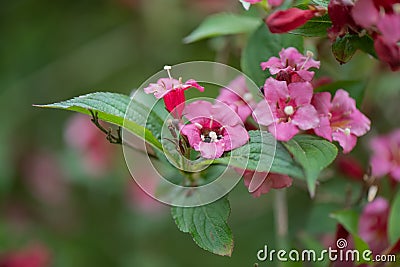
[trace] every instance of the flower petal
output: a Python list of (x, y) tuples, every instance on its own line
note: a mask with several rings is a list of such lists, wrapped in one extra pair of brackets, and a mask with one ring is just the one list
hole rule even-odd
[(205, 158), (209, 159), (213, 159), (221, 157), (224, 152), (224, 143), (222, 142), (208, 143), (204, 142), (200, 142), (198, 151), (199, 150), (200, 152), (202, 157)]
[(318, 126), (320, 122), (319, 117), (317, 112), (313, 106), (309, 104), (301, 107), (296, 111), (292, 119), (292, 124), (297, 125), (300, 129), (304, 130), (308, 130), (314, 128)]
[(211, 114), (212, 106), (211, 102), (200, 100), (191, 103), (187, 105), (186, 106), (184, 110), (183, 114), (187, 119), (191, 121), (195, 119), (204, 118), (210, 118)]
[[(299, 131), (299, 130), (296, 125), (293, 124), (288, 122), (287, 123), (281, 122), (283, 123), (278, 123), (276, 124), (276, 132), (270, 131), (274, 136), (275, 133), (275, 138), (280, 141), (288, 141), (294, 137)], [(272, 125), (268, 126), (271, 128), (271, 127), (275, 126), (273, 123)]]
[(290, 96), (295, 102), (297, 106), (307, 105), (310, 104), (313, 94), (313, 88), (310, 82), (297, 82), (296, 83), (292, 83), (288, 85), (288, 88)]
[(181, 130), (181, 134), (185, 135), (187, 138), (191, 147), (192, 147), (196, 150), (198, 150), (199, 144), (201, 141), (201, 133), (198, 127), (194, 124), (186, 124), (188, 125), (184, 125)]
[(228, 151), (242, 146), (247, 143), (249, 139), (249, 135), (245, 128), (241, 125), (237, 125), (232, 127), (230, 126), (226, 126), (225, 129), (227, 133), (224, 137), (225, 146), (224, 147), (225, 151)]
[(357, 141), (357, 137), (352, 134), (345, 134), (344, 132), (338, 131), (336, 131), (332, 133), (333, 140), (338, 141), (340, 145), (343, 149), (343, 153), (349, 153), (355, 146)]

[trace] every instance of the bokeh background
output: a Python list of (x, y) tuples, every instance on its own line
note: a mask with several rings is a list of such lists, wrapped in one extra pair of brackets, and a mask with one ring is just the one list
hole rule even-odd
[[(256, 254), (265, 244), (274, 248), (275, 240), (274, 218), (272, 214), (273, 192), (258, 199), (253, 199), (241, 182), (230, 195), (232, 212), (229, 220), (235, 239), (235, 249), (232, 258), (215, 256), (197, 247), (189, 235), (179, 232), (170, 215), (169, 208), (148, 198), (135, 184), (129, 173), (124, 161), (121, 147), (109, 144), (102, 133), (91, 124), (89, 117), (68, 112), (33, 108), (32, 104), (49, 103), (96, 91), (109, 91), (128, 94), (165, 65), (195, 60), (212, 60), (239, 67), (241, 38), (222, 38), (186, 45), (181, 41), (209, 14), (221, 11), (241, 12), (242, 6), (235, 0), (15, 0), (0, 2), (0, 119), (0, 258), (15, 254), (24, 255), (27, 264), (18, 266), (42, 267), (47, 266), (65, 267), (110, 266), (170, 267), (179, 266), (252, 266), (257, 261)], [(352, 187), (354, 183), (340, 175), (333, 179), (326, 179), (326, 190), (317, 194), (318, 203), (313, 205), (304, 186), (289, 188), (289, 226), (294, 246), (301, 248), (313, 242), (323, 241), (327, 233), (334, 233), (335, 223), (328, 215), (331, 211), (343, 207), (343, 188)], [(398, 113), (399, 77), (382, 70), (382, 66), (365, 56), (357, 54), (351, 64), (342, 69), (332, 59), (323, 72), (331, 74), (335, 78), (369, 79), (365, 105), (366, 112), (376, 123), (371, 134), (383, 133), (399, 125)], [(362, 145), (354, 152), (364, 164), (368, 161), (367, 147)], [(321, 48), (329, 59), (329, 49)], [(324, 175), (332, 177), (332, 170)]]

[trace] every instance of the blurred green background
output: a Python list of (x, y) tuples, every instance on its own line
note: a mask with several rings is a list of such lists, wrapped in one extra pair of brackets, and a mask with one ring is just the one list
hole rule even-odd
[[(91, 125), (88, 117), (79, 117), (73, 113), (33, 108), (32, 104), (49, 103), (96, 91), (110, 91), (128, 94), (165, 65), (195, 60), (215, 60), (239, 67), (239, 53), (234, 46), (227, 56), (224, 40), (218, 39), (184, 46), (182, 39), (188, 34), (210, 13), (242, 10), (237, 0), (36, 0), (14, 0), (1, 2), (0, 81), (1, 120), (0, 137), (0, 255), (39, 245), (50, 256), (49, 266), (63, 267), (112, 266), (168, 267), (177, 266), (253, 266), (256, 261), (256, 252), (266, 244), (274, 248), (275, 240), (274, 219), (272, 215), (273, 192), (254, 200), (240, 183), (230, 195), (232, 212), (229, 220), (235, 239), (235, 249), (231, 258), (215, 256), (197, 247), (189, 235), (179, 232), (169, 213), (169, 208), (146, 197), (135, 185), (124, 162), (121, 148), (107, 143), (104, 136)], [(322, 235), (335, 229), (335, 224), (327, 215), (342, 204), (332, 204), (331, 199), (317, 206), (312, 206), (306, 190), (300, 187), (289, 189), (289, 227), (294, 245), (300, 248), (311, 234)], [(329, 187), (332, 192), (343, 191), (340, 182)], [(384, 130), (398, 125), (398, 121), (381, 124)], [(394, 84), (392, 74), (386, 81), (387, 87)], [(370, 93), (368, 98), (375, 99), (375, 93)], [(394, 112), (390, 105), (385, 111)]]

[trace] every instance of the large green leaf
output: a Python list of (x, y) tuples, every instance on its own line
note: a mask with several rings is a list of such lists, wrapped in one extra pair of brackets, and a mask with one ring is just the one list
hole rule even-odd
[(390, 213), (388, 225), (388, 229), (389, 239), (392, 245), (400, 239), (400, 190), (399, 190), (396, 195), (393, 202)]
[(332, 162), (336, 158), (338, 151), (337, 147), (333, 144), (325, 140), (315, 136), (309, 135), (297, 135), (292, 139), (285, 143), (284, 144), (287, 149), (291, 152), (295, 160), (303, 167), (305, 174), (309, 191), (312, 198), (315, 194), (316, 182), (320, 172)]
[(296, 47), (301, 53), (303, 50), (303, 39), (301, 36), (292, 34), (272, 34), (264, 23), (249, 37), (248, 42), (242, 53), (241, 65), (242, 71), (250, 77), (258, 86), (262, 86), (269, 75), (268, 71), (263, 71), (260, 66), (260, 62), (266, 61), (273, 56), (278, 56), (279, 52), (284, 48), (291, 47)]
[(364, 97), (366, 86), (366, 82), (364, 81), (348, 80), (344, 80), (340, 81), (336, 81), (332, 83), (325, 85), (316, 88), (316, 91), (325, 91), (330, 92), (333, 96), (338, 89), (343, 89), (349, 92), (350, 96), (356, 100), (356, 103), (357, 107), (360, 107), (362, 103)]
[(230, 207), (229, 202), (225, 197), (213, 203), (207, 205), (196, 207), (173, 207), (171, 211), (176, 224), (181, 231), (192, 235), (193, 239), (199, 247), (218, 255), (227, 256), (231, 256), (234, 244), (232, 233), (227, 223), (230, 212)]
[[(299, 165), (295, 162), (293, 160), (291, 156), (281, 143), (275, 141), (274, 137), (269, 133), (265, 131), (249, 131), (250, 140), (247, 144), (225, 154), (223, 157), (212, 160), (203, 161), (201, 164), (222, 164), (243, 169), (254, 170), (261, 172), (266, 172), (270, 171), (275, 173), (279, 173), (302, 179), (304, 175), (303, 171)], [(276, 150), (274, 147), (276, 144)]]
[(327, 31), (329, 27), (331, 27), (332, 23), (330, 20), (329, 16), (326, 14), (320, 17), (315, 17), (311, 19), (305, 24), (302, 26), (294, 30), (290, 31), (290, 33), (295, 34), (297, 34), (308, 37), (323, 37), (327, 35)]
[(103, 92), (97, 92), (95, 93), (87, 94), (64, 101), (46, 105), (36, 105), (36, 107), (62, 109), (69, 110), (90, 115), (90, 110), (97, 113), (99, 119), (125, 128), (145, 140), (155, 148), (162, 152), (162, 146), (159, 140), (163, 122), (161, 118), (153, 112), (150, 112), (148, 108), (141, 103), (137, 102), (131, 105), (131, 109), (128, 113), (133, 115), (124, 120), (125, 114), (130, 102), (133, 101), (129, 96), (115, 93)]
[(228, 13), (221, 13), (207, 17), (191, 34), (184, 38), (184, 43), (190, 43), (201, 40), (207, 38), (219, 36), (224, 35), (246, 33), (254, 31), (262, 22), (259, 18), (234, 14)]

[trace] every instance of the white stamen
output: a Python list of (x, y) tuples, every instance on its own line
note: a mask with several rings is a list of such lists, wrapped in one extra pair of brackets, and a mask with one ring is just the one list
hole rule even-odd
[(251, 101), (253, 98), (252, 94), (250, 93), (245, 93), (243, 97), (243, 101), (244, 99), (247, 103), (247, 101)]
[(368, 193), (368, 198), (367, 196), (368, 202), (372, 202), (375, 198), (377, 194), (378, 190), (378, 186), (374, 185), (373, 185), (369, 188)]
[(172, 67), (168, 65), (165, 65), (164, 68), (164, 70), (166, 70), (170, 79), (172, 79), (172, 77), (170, 73), (170, 69), (171, 71)]
[(203, 127), (202, 125), (196, 122), (197, 123), (194, 123), (197, 128), (201, 130)]
[(202, 141), (206, 140), (205, 139), (204, 135), (202, 133), (201, 136)]
[(214, 142), (218, 140), (218, 136), (217, 135), (214, 131), (210, 131), (212, 132), (208, 132), (210, 133), (208, 134), (211, 139), (212, 142)]
[(290, 106), (286, 106), (284, 109), (284, 113), (289, 116), (294, 114), (294, 110), (293, 106), (289, 105)]
[(352, 133), (351, 132), (350, 128), (345, 128), (344, 130), (344, 134), (347, 136), (348, 136)]
[(303, 69), (306, 64), (309, 60), (309, 59), (313, 57), (314, 53), (313, 55), (313, 52), (308, 50), (306, 53), (307, 57), (303, 64), (302, 65), (300, 69), (301, 70)]

